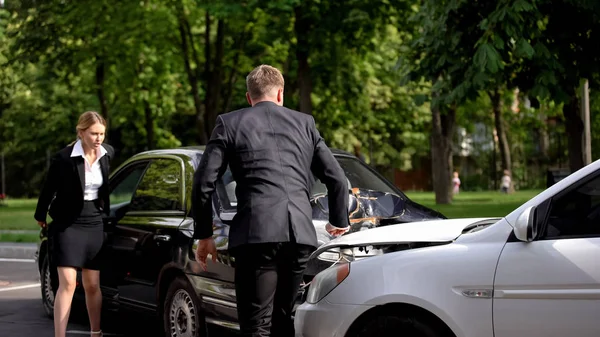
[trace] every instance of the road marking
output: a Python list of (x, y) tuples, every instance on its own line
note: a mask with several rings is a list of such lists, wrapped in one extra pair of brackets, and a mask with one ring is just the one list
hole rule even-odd
[[(89, 331), (69, 330), (65, 332), (68, 334), (85, 335), (90, 335), (90, 331)], [(118, 334), (102, 332), (102, 336), (122, 336), (124, 335)]]
[(0, 262), (27, 262), (32, 263), (37, 262), (33, 259), (20, 259), (4, 258), (0, 258)]
[(6, 288), (0, 288), (0, 292), (8, 291), (25, 289), (37, 287), (40, 287), (41, 284), (39, 283), (35, 283), (37, 284), (33, 284), (18, 286)]

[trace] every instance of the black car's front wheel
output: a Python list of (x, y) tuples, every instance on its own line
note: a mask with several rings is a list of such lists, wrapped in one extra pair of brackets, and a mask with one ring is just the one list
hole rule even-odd
[(55, 290), (52, 285), (51, 278), (50, 264), (48, 255), (46, 254), (43, 259), (42, 266), (40, 271), (41, 291), (43, 306), (48, 317), (53, 318), (54, 303), (55, 297)]
[(200, 302), (191, 284), (183, 277), (177, 277), (172, 281), (165, 298), (163, 313), (163, 317), (165, 336), (174, 337), (186, 337), (207, 336), (205, 321), (200, 306)]

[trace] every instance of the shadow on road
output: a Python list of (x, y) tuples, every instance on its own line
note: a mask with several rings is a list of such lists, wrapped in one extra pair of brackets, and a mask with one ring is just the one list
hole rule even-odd
[[(53, 337), (53, 320), (47, 316), (43, 307), (38, 288), (32, 288), (9, 292), (4, 292), (0, 298), (0, 337)], [(110, 336), (129, 337), (145, 336), (152, 337), (160, 337), (165, 335), (160, 328), (158, 318), (105, 311), (102, 317), (102, 330)], [(86, 333), (90, 331), (85, 302), (76, 300), (73, 304), (69, 321), (67, 336), (90, 336)], [(209, 327), (209, 336), (229, 337), (237, 334), (215, 327)]]
[(49, 337), (53, 337), (52, 321), (47, 317), (39, 299), (12, 299), (0, 298), (0, 336), (24, 336)]

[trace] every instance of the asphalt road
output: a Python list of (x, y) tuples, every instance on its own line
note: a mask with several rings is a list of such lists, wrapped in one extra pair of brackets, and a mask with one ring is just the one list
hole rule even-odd
[[(39, 278), (36, 268), (36, 264), (31, 259), (8, 259), (0, 258), (0, 337), (53, 337), (53, 321), (47, 317), (42, 305)], [(161, 335), (154, 326), (150, 325), (147, 318), (119, 317), (103, 317), (103, 326), (104, 336), (132, 337), (137, 336), (159, 337)], [(67, 336), (88, 336), (90, 331), (85, 311), (73, 308), (67, 331)], [(210, 336), (231, 337), (231, 333), (218, 329), (210, 329)]]
[[(36, 265), (30, 261), (20, 260), (0, 259), (0, 336), (46, 337), (50, 337), (54, 336), (52, 320), (47, 317), (42, 305), (39, 278), (36, 269)], [(73, 321), (68, 325), (69, 335), (75, 336), (83, 334), (76, 332), (89, 332), (89, 327), (84, 324)]]
[(53, 336), (52, 321), (47, 318), (41, 303), (41, 299), (39, 283), (39, 278), (36, 272), (35, 263), (27, 262), (0, 260), (0, 295), (0, 336), (26, 336), (49, 337)]

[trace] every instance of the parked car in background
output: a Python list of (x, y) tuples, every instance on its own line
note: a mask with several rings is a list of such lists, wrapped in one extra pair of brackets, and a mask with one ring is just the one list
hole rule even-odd
[[(103, 308), (108, 310), (157, 315), (162, 320), (165, 336), (190, 336), (203, 335), (202, 330), (206, 322), (234, 329), (238, 326), (234, 285), (234, 260), (227, 252), (229, 224), (236, 212), (235, 182), (228, 170), (217, 184), (217, 192), (213, 195), (214, 236), (219, 253), (215, 264), (209, 261), (208, 271), (203, 271), (194, 259), (196, 242), (193, 238), (193, 220), (191, 216), (191, 195), (193, 176), (203, 152), (201, 147), (149, 151), (133, 156), (110, 174), (110, 191), (111, 214), (105, 218), (105, 245), (103, 251), (105, 263), (101, 270), (101, 288), (104, 299)], [(334, 155), (346, 174), (349, 186), (352, 232), (403, 222), (445, 218), (441, 214), (412, 201), (396, 187), (363, 162), (346, 152), (334, 150)], [(48, 315), (52, 315), (54, 298), (57, 282), (49, 259), (47, 233), (43, 229), (37, 257), (40, 272), (43, 303)], [(328, 217), (327, 192), (324, 185), (317, 180), (313, 187), (311, 202), (315, 227), (322, 245), (333, 239), (324, 229)], [(308, 279), (334, 262), (322, 261), (311, 266)], [(76, 298), (83, 299), (83, 290), (78, 288)]]
[(401, 336), (454, 337), (558, 337), (567, 336), (590, 337), (600, 336), (600, 236), (600, 161), (596, 161), (559, 181), (503, 218), (463, 219), (441, 220), (382, 227), (341, 237), (322, 245), (313, 255), (318, 258), (345, 262), (335, 265), (317, 275), (310, 285), (306, 301), (296, 309), (295, 324), (298, 335), (309, 337)]

